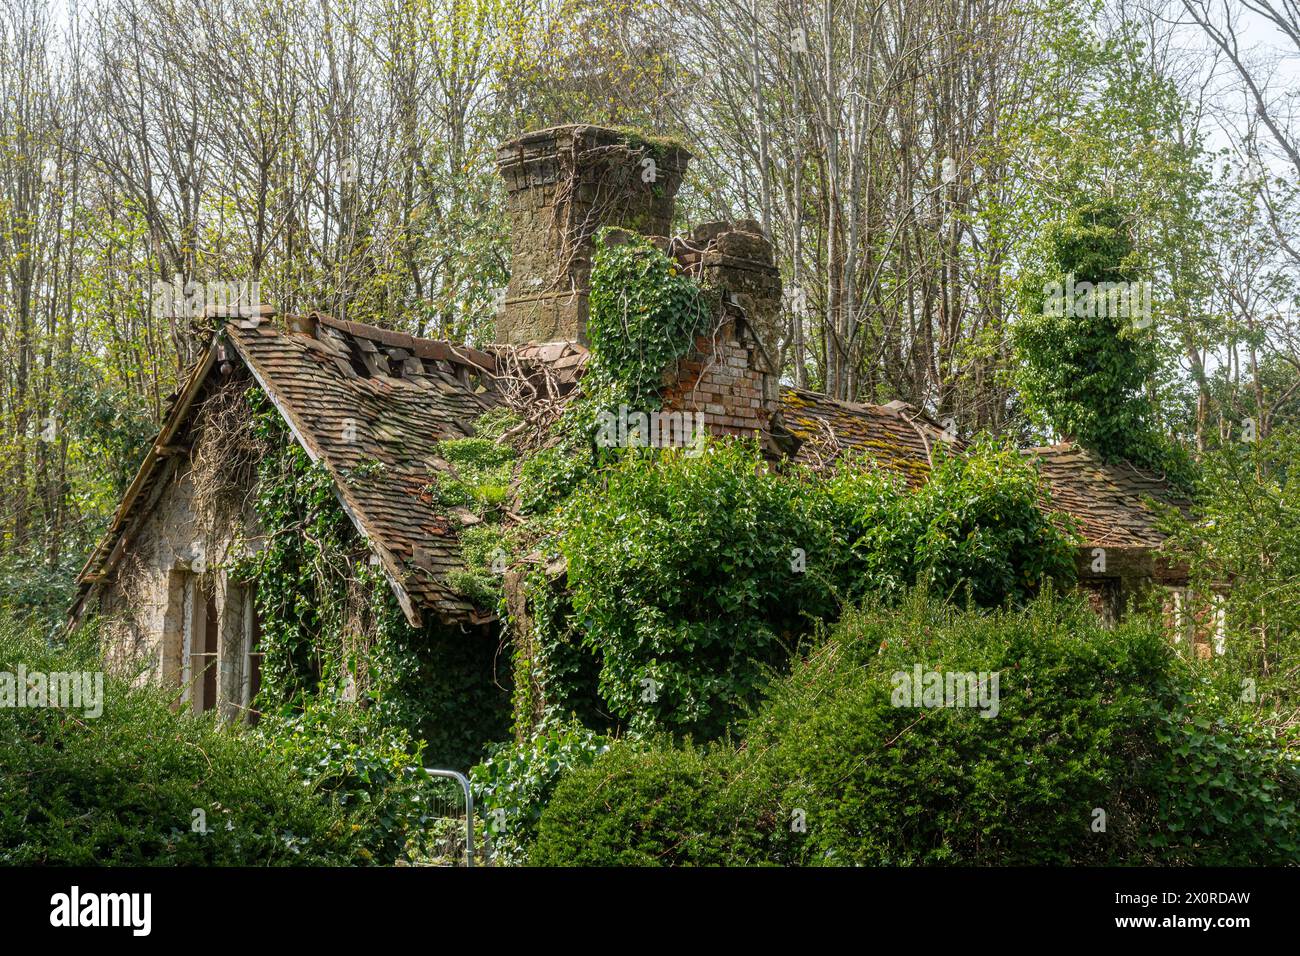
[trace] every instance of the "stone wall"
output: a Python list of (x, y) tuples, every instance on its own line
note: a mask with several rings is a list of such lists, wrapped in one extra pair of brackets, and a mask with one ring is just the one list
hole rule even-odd
[[(256, 519), (249, 506), (240, 509), (215, 529), (205, 529), (195, 508), (196, 482), (211, 477), (196, 474), (190, 452), (181, 452), (170, 459), (145, 502), (147, 506), (121, 558), (98, 588), (98, 608), (107, 667), (137, 676), (137, 683), (176, 687), (178, 702), (183, 694), (185, 617), (189, 616), (192, 628), (196, 619), (195, 597), (210, 589), (218, 628), (217, 705), (225, 717), (236, 717), (242, 700), (244, 655), (245, 591), (224, 571), (239, 547), (254, 547), (260, 539)], [(243, 382), (227, 384), (226, 388), (245, 388)], [(192, 597), (186, 599), (186, 580)]]

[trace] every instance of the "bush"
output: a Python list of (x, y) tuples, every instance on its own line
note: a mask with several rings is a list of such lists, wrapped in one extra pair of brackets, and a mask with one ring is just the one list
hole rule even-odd
[(1254, 690), (1243, 703), (1262, 709), (1267, 721), (1300, 742), (1300, 617), (1300, 468), (1300, 427), (1282, 427), (1252, 442), (1231, 442), (1209, 452), (1202, 459), (1194, 513), (1190, 516), (1171, 508), (1165, 517), (1166, 530), (1172, 533), (1171, 550), (1190, 565), (1192, 590), (1204, 603), (1193, 610), (1206, 615), (1221, 600), (1225, 626), (1224, 654), (1214, 656), (1213, 666), (1228, 687), (1235, 686), (1239, 699), (1244, 685)]
[(668, 744), (653, 746), (624, 742), (616, 745), (589, 767), (577, 770), (562, 780), (542, 816), (540, 831), (528, 862), (538, 866), (710, 866), (755, 864), (764, 861), (766, 844), (777, 827), (775, 816), (757, 814), (740, 780), (739, 756), (721, 745), (708, 751)]
[(1048, 581), (1064, 586), (1075, 579), (1073, 528), (1056, 526), (1040, 507), (1040, 483), (1034, 466), (1009, 445), (980, 437), (961, 456), (938, 453), (932, 475), (924, 486), (908, 494), (893, 477), (864, 461), (844, 462), (824, 484), (837, 534), (850, 545), (840, 577), (841, 594), (857, 601), (869, 595), (896, 595), (906, 588), (925, 582), (934, 592), (970, 599), (984, 607), (1024, 603)]
[[(1137, 743), (1131, 737), (1139, 705), (1168, 665), (1168, 649), (1159, 630), (1137, 624), (1106, 632), (1080, 603), (1047, 598), (1023, 613), (960, 612), (916, 594), (894, 613), (873, 609), (848, 613), (829, 642), (799, 666), (774, 694), (751, 729), (750, 747), (763, 754), (763, 774), (783, 795), (784, 806), (805, 810), (808, 829), (797, 862), (878, 865), (953, 863), (1046, 864), (1101, 862), (1113, 857), (1116, 843), (1131, 839), (1119, 794)], [(895, 706), (898, 673), (913, 679), (918, 665), (923, 672), (974, 673), (992, 695), (992, 673), (998, 673), (996, 716), (985, 717), (979, 708)], [(1092, 833), (1093, 809), (1101, 807), (1109, 817), (1107, 834)]]
[[(916, 593), (892, 611), (878, 606), (849, 613), (821, 647), (772, 690), (739, 751), (624, 747), (563, 781), (542, 816), (532, 862), (551, 864), (752, 863), (823, 865), (976, 864), (1275, 864), (1294, 861), (1300, 849), (1300, 770), (1267, 733), (1227, 713), (1200, 672), (1175, 655), (1156, 621), (1137, 619), (1105, 631), (1080, 600), (1043, 595), (1022, 611), (957, 610)], [(910, 707), (896, 694), (919, 665), (923, 672), (983, 672), (987, 691), (998, 673), (997, 695), (980, 707)]]
[[(364, 860), (349, 816), (303, 784), (292, 768), (262, 746), (252, 734), (174, 712), (161, 690), (133, 688), (126, 679), (105, 675), (102, 715), (88, 718), (83, 711), (48, 708), (0, 708), (0, 863), (11, 865), (336, 865)], [(88, 627), (70, 647), (53, 651), (41, 640), (4, 621), (0, 626), (0, 671), (14, 673), (21, 662), (29, 672), (100, 671), (92, 630)], [(208, 832), (195, 832), (201, 822)]]
[[(586, 484), (565, 508), (560, 549), (566, 558), (573, 611), (584, 644), (600, 661), (599, 692), (612, 711), (636, 730), (662, 729), (716, 738), (756, 698), (772, 667), (783, 664), (812, 618), (833, 612), (837, 604), (827, 572), (835, 560), (829, 526), (818, 516), (813, 485), (766, 469), (756, 448), (748, 443), (711, 444), (700, 456), (670, 449), (654, 455), (627, 454), (604, 475), (604, 487)], [(804, 570), (795, 561), (795, 548), (805, 552)]]
[(358, 842), (358, 855), (361, 860), (388, 864), (397, 859), (434, 819), (429, 809), (430, 784), (421, 759), (422, 750), (405, 731), (383, 723), (372, 713), (330, 700), (313, 700), (304, 705), (303, 711), (286, 716), (266, 716), (257, 729), (267, 748), (282, 757), (285, 764), (295, 769), (301, 785), (347, 818)]
[(782, 670), (817, 621), (835, 616), (843, 597), (895, 596), (918, 582), (989, 605), (1026, 600), (1047, 581), (1067, 582), (1074, 577), (1072, 539), (1040, 511), (1036, 470), (1013, 450), (989, 441), (977, 442), (965, 457), (940, 457), (929, 484), (911, 493), (867, 460), (846, 463), (828, 479), (796, 467), (782, 472), (768, 468), (752, 443), (711, 442), (697, 455), (676, 450), (626, 454), (597, 481), (584, 485), (561, 513), (558, 549), (565, 556), (572, 611), (565, 622), (599, 664), (598, 692), (610, 711), (635, 731), (660, 730), (715, 740), (757, 701), (772, 672)]

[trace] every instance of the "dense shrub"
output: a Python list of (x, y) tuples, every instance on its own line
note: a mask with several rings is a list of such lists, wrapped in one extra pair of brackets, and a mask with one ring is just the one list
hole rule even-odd
[[(773, 689), (738, 754), (704, 755), (663, 746), (651, 751), (624, 751), (564, 780), (542, 816), (533, 860), (546, 863), (755, 862), (808, 865), (1154, 863), (1232, 864), (1293, 862), (1300, 851), (1300, 771), (1269, 735), (1226, 712), (1200, 671), (1174, 654), (1156, 622), (1138, 619), (1107, 632), (1079, 601), (1043, 595), (1022, 611), (959, 610), (915, 594), (893, 611), (877, 607), (848, 614), (829, 640)], [(996, 716), (983, 717), (979, 708), (895, 706), (899, 673), (912, 675), (917, 664), (925, 671), (999, 673)], [(720, 851), (723, 839), (738, 852)]]
[[(231, 865), (340, 864), (365, 860), (351, 816), (303, 784), (293, 768), (263, 747), (254, 735), (171, 711), (168, 696), (158, 690), (133, 688), (124, 679), (105, 677), (102, 715), (88, 718), (83, 711), (48, 708), (0, 708), (0, 863), (15, 865)], [(96, 671), (101, 669), (89, 630), (72, 647), (57, 652), (8, 624), (0, 624), (0, 670), (14, 673), (21, 662), (29, 672)], [(199, 822), (205, 823), (207, 832), (194, 832)]]
[[(1245, 706), (1262, 709), (1268, 721), (1295, 740), (1300, 740), (1300, 598), (1300, 471), (1300, 428), (1282, 427), (1251, 442), (1230, 441), (1204, 455), (1195, 492), (1196, 509), (1193, 515), (1170, 509), (1165, 528), (1172, 533), (1171, 548), (1189, 563), (1193, 592), (1201, 597), (1200, 613), (1210, 610), (1208, 595), (1223, 602), (1225, 631), (1224, 653), (1214, 658), (1214, 669)], [(1223, 583), (1231, 581), (1231, 588), (1223, 592)]]
[[(1024, 601), (1050, 579), (1063, 583), (1074, 576), (1072, 541), (1040, 511), (1037, 473), (1017, 452), (991, 442), (977, 442), (967, 456), (938, 457), (932, 480), (918, 491), (909, 491), (868, 460), (846, 462), (831, 478), (819, 478), (800, 468), (769, 469), (754, 446), (740, 442), (708, 443), (703, 452), (628, 453), (603, 474), (603, 482), (587, 484), (562, 511), (557, 549), (566, 559), (570, 609), (562, 624), (577, 633), (553, 636), (552, 648), (584, 646), (599, 663), (598, 692), (608, 708), (634, 730), (659, 729), (714, 740), (754, 702), (774, 670), (780, 670), (817, 621), (835, 617), (842, 599), (874, 595), (894, 596), (919, 582), (985, 605)], [(546, 621), (546, 601), (539, 599), (539, 619)]]
[(959, 456), (937, 451), (934, 469), (926, 484), (911, 493), (902, 490), (897, 479), (864, 460), (844, 462), (825, 483), (836, 534), (850, 546), (838, 578), (841, 593), (849, 599), (893, 594), (922, 582), (935, 592), (971, 599), (983, 607), (1023, 603), (1049, 581), (1062, 585), (1074, 581), (1073, 528), (1057, 526), (1040, 508), (1040, 483), (1034, 466), (1011, 446), (981, 437)]
[(257, 730), (266, 747), (293, 768), (303, 787), (347, 817), (360, 845), (357, 856), (366, 861), (389, 863), (401, 856), (409, 843), (434, 821), (429, 809), (430, 784), (423, 770), (422, 749), (407, 733), (378, 719), (375, 714), (348, 704), (329, 701), (311, 701), (299, 712), (264, 719)]
[(604, 475), (604, 487), (586, 486), (565, 506), (562, 524), (568, 526), (558, 544), (567, 561), (571, 601), (583, 644), (600, 660), (599, 692), (611, 709), (634, 729), (665, 728), (714, 738), (756, 697), (771, 667), (783, 663), (812, 618), (835, 611), (835, 595), (826, 571), (836, 560), (829, 526), (819, 516), (812, 484), (765, 469), (756, 449), (746, 443), (713, 444), (700, 456), (672, 450), (649, 457), (630, 453)]
[(738, 754), (723, 746), (706, 751), (693, 748), (625, 742), (617, 744), (589, 767), (575, 771), (562, 780), (543, 816), (541, 830), (528, 861), (536, 866), (690, 866), (753, 865), (763, 862), (769, 837), (779, 826), (774, 814), (763, 815), (746, 797)]
[[(890, 614), (877, 609), (848, 613), (833, 637), (778, 687), (751, 729), (750, 746), (763, 754), (764, 773), (789, 807), (804, 809), (809, 829), (796, 861), (808, 863), (879, 864), (1100, 862), (1113, 856), (1116, 843), (1133, 840), (1119, 795), (1141, 743), (1133, 738), (1139, 706), (1170, 664), (1163, 635), (1137, 623), (1112, 632), (1101, 629), (1088, 611), (1073, 602), (1041, 601), (1024, 614), (962, 612), (917, 596)], [(979, 708), (894, 706), (895, 674), (914, 675), (917, 664), (923, 671), (998, 674), (997, 716), (985, 717)], [(1110, 818), (1106, 835), (1091, 832), (1094, 808), (1102, 808)]]

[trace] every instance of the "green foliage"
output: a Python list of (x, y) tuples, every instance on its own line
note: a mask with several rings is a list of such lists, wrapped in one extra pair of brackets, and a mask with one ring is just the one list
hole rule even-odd
[(509, 432), (523, 424), (523, 420), (512, 409), (502, 405), (488, 410), (478, 417), (474, 422), (474, 432), (477, 437), (498, 441), (505, 437)]
[(546, 514), (562, 502), (602, 467), (618, 459), (626, 450), (597, 447), (596, 436), (600, 414), (624, 405), (633, 410), (649, 412), (659, 408), (665, 373), (692, 347), (697, 336), (706, 332), (714, 309), (708, 294), (678, 269), (678, 264), (644, 237), (629, 233), (623, 243), (607, 243), (608, 229), (598, 233), (590, 283), (589, 312), (586, 329), (591, 355), (575, 396), (569, 399), (549, 445), (529, 457), (520, 467), (520, 505), (527, 513)]
[[(544, 514), (568, 498), (581, 483), (593, 473), (593, 454), (590, 448), (581, 447), (573, 440), (571, 427), (562, 422), (561, 428), (565, 429), (563, 442), (540, 450), (525, 460), (521, 467), (519, 495), (522, 509), (528, 514)], [(594, 420), (590, 424), (594, 428)]]
[(390, 863), (397, 858), (411, 838), (429, 825), (432, 819), (428, 811), (428, 779), (423, 772), (422, 745), (414, 742), (407, 733), (384, 723), (375, 714), (335, 700), (312, 700), (301, 711), (285, 716), (272, 716), (261, 721), (256, 731), (268, 747), (298, 772), (304, 788), (320, 793), (352, 821), (352, 827), (362, 845), (358, 854), (367, 861)]
[(51, 638), (65, 630), (67, 614), (75, 595), (75, 579), (84, 561), (84, 554), (77, 550), (65, 550), (52, 562), (49, 555), (33, 548), (25, 548), (0, 556), (0, 614), (25, 621)]
[(255, 511), (267, 538), (266, 545), (230, 569), (235, 578), (254, 582), (264, 657), (258, 707), (264, 711), (292, 707), (302, 696), (315, 694), (323, 683), (340, 688), (344, 679), (340, 649), (331, 656), (323, 637), (343, 627), (343, 604), (348, 588), (348, 568), (362, 553), (353, 526), (336, 501), (332, 477), (321, 464), (313, 462), (290, 435), (278, 414), (258, 389), (248, 392), (255, 436), (267, 451), (259, 462)]
[(542, 812), (559, 780), (575, 769), (588, 766), (609, 749), (608, 739), (572, 722), (556, 723), (542, 729), (523, 744), (505, 743), (493, 747), (483, 762), (473, 768), (470, 775), (479, 815), (485, 822), (485, 830), (497, 859), (508, 864), (524, 863)]
[[(750, 730), (749, 748), (764, 753), (762, 774), (781, 792), (783, 807), (804, 809), (809, 829), (795, 858), (797, 862), (872, 865), (955, 863), (1048, 864), (1102, 862), (1127, 835), (1117, 788), (1128, 758), (1122, 738), (1168, 656), (1163, 635), (1153, 628), (1104, 631), (1083, 606), (1044, 599), (1022, 614), (960, 612), (917, 595), (891, 614), (872, 608), (848, 614), (829, 643), (800, 665), (776, 691)], [(912, 675), (918, 663), (924, 671), (999, 674), (999, 710), (990, 718), (975, 708), (894, 706), (895, 673)], [(1101, 806), (1110, 817), (1107, 835), (1091, 833), (1092, 811)]]
[[(6, 865), (165, 865), (342, 865), (368, 858), (347, 811), (302, 782), (292, 766), (265, 748), (253, 733), (173, 711), (169, 692), (135, 686), (128, 675), (104, 675), (102, 715), (94, 718), (79, 710), (32, 708), (0, 709), (0, 862)], [(86, 629), (68, 646), (52, 650), (40, 636), (6, 621), (0, 622), (0, 671), (14, 672), (21, 662), (30, 672), (101, 671), (94, 627)], [(201, 820), (208, 832), (194, 832)]]
[(573, 772), (561, 781), (544, 813), (528, 863), (538, 866), (687, 866), (752, 865), (762, 862), (765, 838), (778, 827), (775, 816), (755, 819), (745, 799), (745, 788), (736, 784), (739, 758), (733, 751), (720, 747), (708, 752), (692, 747), (654, 746), (624, 742), (617, 744), (590, 766)]
[(1027, 275), (1022, 285), (1023, 313), (1013, 328), (1013, 343), (1020, 366), (1015, 374), (1021, 397), (1030, 409), (1059, 433), (1110, 460), (1130, 460), (1162, 471), (1169, 463), (1166, 445), (1154, 426), (1154, 408), (1144, 389), (1155, 374), (1154, 351), (1145, 341), (1149, 334), (1138, 328), (1148, 317), (1135, 314), (1133, 306), (1119, 308), (1096, 290), (1076, 301), (1066, 291), (1068, 284), (1134, 283), (1138, 279), (1128, 225), (1120, 208), (1109, 200), (1080, 203), (1071, 209), (1063, 222), (1050, 224), (1043, 238), (1045, 268)]
[(697, 335), (704, 333), (713, 309), (696, 282), (679, 272), (676, 262), (643, 238), (615, 245), (605, 243), (606, 232), (601, 232), (593, 262), (586, 332), (593, 354), (585, 376), (598, 389), (609, 382), (620, 385), (620, 397), (630, 408), (646, 411), (658, 408), (664, 373), (692, 346)]
[(468, 598), (481, 607), (494, 609), (501, 606), (503, 599), (503, 578), (510, 555), (511, 536), (507, 530), (498, 525), (480, 524), (462, 530), (459, 538), (463, 568), (447, 573), (447, 583), (454, 591)]
[[(817, 518), (813, 485), (766, 469), (756, 448), (742, 443), (723, 443), (698, 456), (669, 449), (651, 458), (629, 454), (603, 474), (603, 487), (585, 486), (564, 508), (559, 548), (568, 562), (568, 586), (583, 645), (600, 659), (599, 692), (615, 714), (637, 729), (664, 728), (711, 737), (720, 734), (764, 684), (768, 668), (782, 664), (812, 617), (833, 612), (836, 603), (826, 569), (833, 565), (834, 544), (827, 525)], [(804, 549), (807, 570), (797, 570), (795, 548)]]
[(898, 480), (863, 461), (843, 463), (823, 482), (837, 536), (849, 545), (839, 577), (845, 598), (858, 599), (871, 594), (890, 595), (924, 581), (939, 593), (964, 595), (983, 607), (1023, 603), (1050, 580), (1061, 586), (1074, 582), (1073, 533), (1069, 527), (1058, 528), (1039, 507), (1041, 487), (1033, 465), (1008, 445), (981, 436), (961, 455), (938, 453), (929, 481), (913, 493), (903, 491)]
[(781, 472), (767, 467), (755, 447), (740, 442), (711, 443), (701, 455), (672, 451), (649, 455), (627, 455), (574, 495), (555, 520), (562, 530), (550, 544), (567, 562), (568, 599), (557, 596), (543, 579), (530, 591), (541, 638), (539, 662), (547, 695), (563, 713), (578, 708), (584, 671), (574, 649), (585, 648), (597, 665), (599, 698), (631, 728), (717, 738), (754, 700), (774, 669), (780, 670), (816, 621), (835, 615), (842, 599), (872, 594), (895, 595), (921, 581), (987, 606), (1026, 601), (1049, 579), (1063, 585), (1074, 579), (1072, 541), (1038, 507), (1039, 485), (1034, 467), (1010, 448), (979, 440), (966, 456), (939, 457), (930, 483), (911, 493), (868, 461), (848, 462), (826, 479), (796, 468)]
[[(75, 578), (127, 485), (157, 428), (148, 413), (116, 384), (104, 381), (101, 371), (81, 361), (67, 369), (67, 377), (59, 379), (60, 399), (52, 412), (54, 441), (37, 441), (38, 454), (49, 453), (45, 467), (52, 470), (60, 459), (65, 470), (58, 494), (69, 496), (62, 513), (32, 514), (26, 520), (38, 522), (44, 533), (26, 542), (7, 537), (0, 551), (0, 613), (27, 618), (51, 636), (61, 633), (76, 590)], [(0, 460), (11, 461), (14, 450), (0, 435)], [(42, 493), (29, 500), (29, 505), (47, 506)], [(50, 416), (34, 423), (43, 434), (51, 421)]]
[(1300, 694), (1294, 677), (1300, 668), (1300, 469), (1300, 428), (1283, 428), (1250, 442), (1231, 442), (1209, 452), (1201, 462), (1201, 476), (1194, 493), (1196, 508), (1190, 516), (1174, 510), (1165, 516), (1165, 528), (1173, 535), (1168, 548), (1189, 563), (1192, 589), (1207, 609), (1210, 594), (1223, 603), (1225, 628), (1224, 653), (1215, 657), (1211, 665), (1225, 687), (1250, 710), (1258, 707), (1264, 720), (1280, 728), (1293, 728), (1300, 713)]
[[(1137, 619), (1107, 631), (1079, 600), (1043, 595), (1022, 611), (959, 610), (915, 593), (893, 611), (877, 605), (849, 613), (823, 645), (779, 684), (751, 723), (742, 749), (718, 748), (710, 755), (664, 743), (649, 752), (618, 748), (587, 770), (566, 777), (541, 817), (533, 863), (770, 863), (818, 865), (980, 864), (1274, 864), (1294, 861), (1300, 838), (1300, 765), (1252, 723), (1227, 714), (1201, 675), (1175, 655), (1156, 620)], [(944, 706), (914, 708), (895, 696), (899, 673), (912, 675), (917, 664), (925, 671), (957, 672), (999, 676), (997, 709)], [(1093, 828), (1099, 808), (1106, 814), (1104, 831)]]
[(1151, 784), (1145, 803), (1151, 818), (1160, 823), (1143, 834), (1141, 842), (1145, 857), (1162, 862), (1220, 866), (1293, 865), (1300, 856), (1300, 765), (1293, 745), (1283, 750), (1276, 730), (1261, 726), (1251, 717), (1235, 718), (1229, 715), (1241, 712), (1239, 691), (1226, 697), (1204, 683), (1192, 687), (1172, 689), (1160, 704), (1148, 702), (1142, 717), (1154, 726), (1155, 746), (1144, 772)]
[(511, 481), (516, 454), (510, 446), (501, 444), (487, 437), (469, 438), (439, 441), (434, 447), (434, 453), (449, 462), (454, 467), (454, 474), (439, 475), (430, 486), (437, 505), (469, 507), (480, 515), (494, 513), (508, 502), (511, 495)]
[[(375, 728), (406, 734), (410, 741), (426, 741), (425, 758), (440, 767), (467, 768), (477, 760), (484, 742), (502, 737), (509, 728), (509, 691), (495, 680), (496, 643), (476, 633), (464, 633), (433, 620), (418, 629), (409, 625), (381, 570), (369, 564), (369, 552), (335, 498), (331, 477), (318, 465), (312, 464), (259, 392), (253, 392), (254, 426), (266, 449), (259, 465), (256, 511), (266, 538), (264, 546), (230, 572), (254, 584), (265, 658), (258, 709), (297, 722), (292, 729), (320, 730), (332, 736), (356, 731), (355, 747), (368, 747)], [(467, 439), (445, 451), (468, 470), (504, 467), (506, 454), (484, 439)], [(349, 696), (377, 723), (299, 720), (305, 710)]]

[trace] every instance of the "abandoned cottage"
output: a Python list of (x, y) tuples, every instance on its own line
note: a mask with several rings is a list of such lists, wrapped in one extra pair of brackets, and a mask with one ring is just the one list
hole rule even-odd
[[(79, 576), (73, 623), (92, 612), (100, 617), (107, 658), (139, 667), (140, 679), (175, 688), (177, 705), (253, 719), (262, 682), (287, 678), (263, 672), (261, 605), (238, 568), (250, 555), (283, 545), (283, 529), (262, 527), (254, 501), (273, 492), (255, 486), (265, 452), (237, 437), (229, 419), (249, 417), (244, 395), (259, 394), (263, 427), (280, 428), (300, 461), (293, 493), (332, 495), (346, 516), (350, 560), (374, 577), (410, 632), (435, 650), (431, 665), (455, 670), (462, 701), (429, 701), (425, 721), (474, 710), (499, 738), (509, 735), (509, 681), (502, 678), (502, 634), (496, 611), (458, 585), (462, 536), (478, 519), (470, 509), (438, 500), (429, 484), (456, 467), (437, 453), (438, 443), (473, 437), (478, 417), (523, 394), (561, 404), (581, 380), (589, 355), (585, 332), (593, 248), (598, 231), (607, 226), (648, 235), (686, 274), (723, 292), (714, 328), (664, 374), (663, 409), (696, 416), (713, 435), (756, 436), (767, 456), (829, 469), (846, 453), (865, 454), (914, 486), (924, 482), (940, 445), (961, 451), (961, 443), (921, 411), (903, 402), (875, 405), (846, 402), (782, 384), (776, 352), (783, 291), (768, 240), (754, 221), (703, 224), (687, 236), (670, 238), (674, 199), (690, 157), (683, 149), (588, 125), (531, 132), (499, 148), (511, 229), (511, 277), (496, 323), (498, 345), (472, 349), (322, 315), (278, 316), (263, 310), (219, 317), (206, 352), (181, 387), (108, 529)], [(1166, 559), (1150, 500), (1174, 500), (1165, 481), (1134, 468), (1104, 464), (1076, 446), (1027, 449), (1039, 463), (1054, 508), (1073, 516), (1084, 536), (1077, 557), (1080, 581), (1099, 613), (1113, 619), (1136, 590), (1152, 582), (1181, 594), (1186, 574)], [(336, 656), (348, 672), (333, 675), (346, 695), (371, 663), (360, 644)], [(290, 591), (318, 551), (284, 553), (280, 579)], [(363, 602), (341, 611), (344, 633), (370, 625), (374, 609)], [(331, 665), (307, 653), (295, 665), (320, 677)], [(295, 537), (340, 535), (338, 528), (306, 528)], [(454, 761), (470, 750), (449, 744), (439, 759)], [(280, 602), (300, 617), (319, 610)]]

